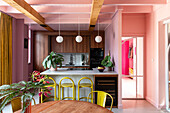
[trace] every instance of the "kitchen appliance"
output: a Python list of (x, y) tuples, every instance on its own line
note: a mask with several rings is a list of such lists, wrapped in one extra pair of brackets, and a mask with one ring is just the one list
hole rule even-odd
[(104, 52), (103, 48), (90, 48), (90, 68), (92, 69), (93, 68), (97, 68), (95, 67), (101, 66), (101, 62), (104, 58)]

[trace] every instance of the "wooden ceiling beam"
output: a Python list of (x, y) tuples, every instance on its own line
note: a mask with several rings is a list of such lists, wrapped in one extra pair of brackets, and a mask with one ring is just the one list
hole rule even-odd
[(23, 0), (2, 0), (7, 3), (14, 8), (15, 8), (19, 11), (23, 13), (25, 15), (39, 24), (49, 31), (55, 31), (47, 25), (45, 23), (45, 19), (34, 9), (26, 2)]
[(104, 2), (104, 0), (93, 0), (92, 5), (90, 19), (89, 31), (93, 31), (95, 27), (99, 14), (101, 9)]

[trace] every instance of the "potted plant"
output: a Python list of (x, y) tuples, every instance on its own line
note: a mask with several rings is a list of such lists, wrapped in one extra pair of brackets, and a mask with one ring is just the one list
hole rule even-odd
[(101, 65), (108, 68), (108, 71), (111, 71), (113, 66), (114, 66), (112, 62), (111, 61), (111, 57), (112, 56), (108, 55), (102, 60)]
[(44, 60), (42, 64), (45, 69), (48, 68), (50, 68), (51, 71), (54, 71), (56, 68), (58, 64), (61, 68), (62, 64), (63, 60), (64, 62), (63, 55), (59, 54), (56, 54), (56, 53), (52, 51)]
[[(20, 113), (26, 113), (27, 109), (29, 108), (31, 104), (30, 104), (34, 95), (37, 93), (38, 93), (37, 91), (41, 88), (42, 90), (42, 92), (40, 92), (39, 91), (39, 96), (41, 96), (41, 94), (44, 94), (46, 97), (48, 93), (50, 93), (51, 88), (43, 87), (48, 84), (49, 84), (49, 82), (44, 80), (48, 78), (48, 76), (44, 76), (40, 75), (40, 72), (36, 71), (35, 70), (32, 74), (32, 81), (27, 81), (29, 82), (23, 81), (21, 81), (17, 83), (14, 83), (10, 85), (4, 85), (0, 86), (0, 99), (4, 99), (3, 100), (0, 104), (0, 112), (2, 111), (6, 104), (12, 100), (12, 99), (17, 97), (21, 97), (22, 103), (23, 103), (22, 112)], [(32, 111), (27, 110), (30, 112)]]

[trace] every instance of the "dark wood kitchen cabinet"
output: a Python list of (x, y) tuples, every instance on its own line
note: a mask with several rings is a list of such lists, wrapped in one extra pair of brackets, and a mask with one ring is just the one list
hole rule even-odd
[(61, 43), (56, 42), (56, 36), (52, 36), (50, 37), (51, 43), (50, 41), (51, 45), (51, 51), (54, 51), (58, 53), (88, 53), (90, 49), (89, 46), (90, 45), (89, 40), (90, 40), (89, 36), (82, 36), (83, 38), (82, 42), (79, 43), (75, 41), (75, 37), (77, 36), (63, 36), (63, 42)]
[(51, 47), (51, 51), (54, 51), (58, 53), (63, 53), (64, 49), (64, 43), (62, 42), (63, 43), (58, 43), (56, 40), (56, 36), (52, 36), (48, 38), (50, 38)]
[(75, 41), (76, 45), (75, 43), (76, 47), (76, 53), (89, 53), (90, 49), (90, 44), (89, 39), (90, 41), (90, 36), (82, 36), (83, 39), (82, 42), (78, 43)]
[(51, 40), (50, 44), (51, 42), (51, 51), (53, 51), (59, 53), (75, 53), (76, 49), (75, 40), (74, 42), (75, 38), (76, 37), (70, 36), (63, 36), (63, 42), (62, 43), (58, 43), (56, 40), (56, 37), (58, 36), (51, 36), (50, 39), (51, 37), (50, 41)]
[(63, 36), (64, 41), (63, 39), (64, 46), (64, 50), (63, 53), (75, 53), (76, 49), (75, 38), (74, 36)]

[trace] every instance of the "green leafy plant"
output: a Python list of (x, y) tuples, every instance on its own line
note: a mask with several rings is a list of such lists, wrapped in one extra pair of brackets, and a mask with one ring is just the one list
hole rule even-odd
[(64, 62), (63, 55), (59, 54), (56, 54), (56, 53), (52, 51), (44, 60), (43, 63), (42, 63), (45, 69), (47, 68), (51, 68), (51, 66), (54, 68), (56, 68), (57, 65), (60, 65), (61, 68), (62, 64), (63, 60)]
[(48, 78), (47, 74), (46, 76), (44, 76), (40, 75), (40, 72), (36, 71), (35, 70), (32, 74), (32, 81), (27, 81), (29, 82), (23, 81), (21, 81), (17, 83), (14, 83), (10, 85), (4, 85), (0, 86), (0, 99), (4, 99), (3, 100), (0, 104), (0, 112), (2, 111), (6, 104), (12, 100), (12, 99), (17, 97), (21, 97), (21, 99), (23, 103), (23, 107), (21, 113), (24, 113), (26, 109), (29, 105), (29, 104), (32, 100), (33, 97), (41, 87), (42, 91), (43, 92), (39, 92), (39, 94), (40, 97), (43, 93), (46, 97), (48, 93), (51, 94), (50, 91), (51, 89), (47, 87), (43, 87), (48, 84), (49, 84), (49, 81), (46, 81), (44, 80)]
[(105, 66), (106, 67), (113, 67), (114, 66), (112, 62), (111, 61), (111, 57), (109, 55), (107, 56), (102, 60), (101, 65)]

